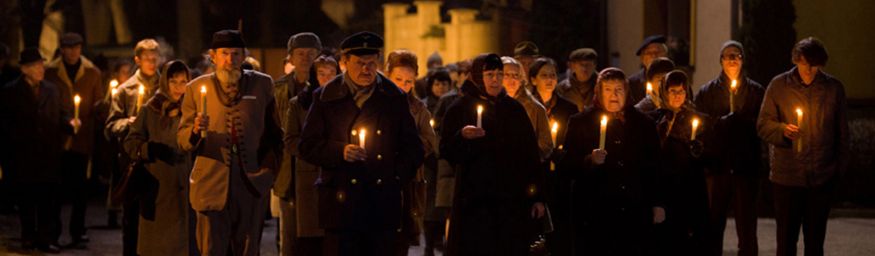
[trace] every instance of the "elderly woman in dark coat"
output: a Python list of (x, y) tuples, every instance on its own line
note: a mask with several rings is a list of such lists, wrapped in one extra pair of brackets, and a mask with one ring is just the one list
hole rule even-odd
[[(527, 223), (533, 223), (532, 218), (541, 218), (545, 212), (541, 197), (543, 172), (539, 167), (539, 153), (535, 135), (524, 108), (504, 92), (501, 82), (503, 65), (499, 56), (494, 54), (482, 54), (473, 61), (471, 78), (462, 85), (463, 96), (455, 101), (447, 111), (441, 132), (440, 153), (452, 164), (457, 164), (462, 167), (456, 175), (455, 197), (451, 216), (448, 255), (527, 255), (530, 235)], [(478, 121), (477, 106), (482, 106), (482, 125), (474, 126)]]
[[(652, 224), (662, 222), (665, 217), (664, 209), (660, 207), (659, 194), (655, 182), (658, 171), (657, 155), (659, 144), (658, 136), (652, 120), (628, 104), (628, 83), (624, 73), (616, 68), (607, 68), (599, 73), (594, 103), (594, 107), (572, 117), (569, 121), (565, 146), (567, 153), (560, 163), (560, 175), (575, 180), (572, 208), (572, 218), (575, 236), (576, 255), (643, 255), (646, 251), (645, 245)], [(607, 118), (605, 147), (600, 149), (600, 122)]]
[[(661, 144), (659, 156), (661, 165), (660, 186), (665, 189), (664, 200), (666, 207), (666, 221), (656, 229), (658, 241), (654, 249), (665, 255), (704, 255), (705, 235), (708, 212), (708, 201), (703, 166), (703, 132), (714, 122), (708, 119), (708, 115), (695, 111), (692, 102), (692, 93), (688, 78), (683, 71), (675, 70), (666, 74), (659, 93), (663, 106), (657, 110), (648, 113), (655, 121)], [(696, 133), (695, 140), (692, 136), (694, 129)]]
[(133, 160), (142, 162), (149, 173), (135, 178), (142, 178), (139, 182), (151, 181), (152, 186), (147, 186), (153, 191), (139, 191), (146, 195), (144, 203), (155, 207), (142, 207), (139, 222), (137, 253), (141, 255), (188, 255), (196, 249), (194, 245), (193, 218), (188, 202), (188, 179), (191, 169), (191, 158), (177, 146), (176, 137), (180, 116), (180, 103), (189, 80), (189, 69), (182, 61), (174, 60), (164, 66), (156, 93), (140, 110), (124, 142), (124, 148)]

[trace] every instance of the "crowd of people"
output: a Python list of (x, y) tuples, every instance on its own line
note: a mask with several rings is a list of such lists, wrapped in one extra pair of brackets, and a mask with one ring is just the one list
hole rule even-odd
[[(213, 34), (207, 71), (179, 60), (163, 61), (159, 43), (151, 38), (138, 41), (133, 52), (134, 65), (113, 70), (125, 78), (113, 84), (104, 80), (99, 69), (82, 54), (83, 37), (71, 32), (60, 37), (60, 56), (47, 61), (34, 46), (20, 52), (20, 75), (11, 75), (4, 63), (0, 98), (0, 160), (4, 183), (15, 188), (23, 248), (59, 253), (61, 201), (73, 204), (69, 229), (73, 246), (89, 243), (85, 223), (87, 171), (106, 149), (116, 170), (108, 197), (111, 223), (121, 208), (124, 255), (259, 255), (265, 216), (272, 211), (279, 217), (277, 245), (281, 255), (406, 255), (412, 246), (421, 246), (427, 256), (441, 250), (444, 255), (721, 255), (728, 211), (735, 212), (739, 255), (758, 255), (756, 199), (763, 169), (762, 147), (768, 144), (768, 177), (773, 189), (778, 255), (795, 255), (798, 237), (803, 229), (805, 255), (822, 255), (831, 196), (848, 158), (848, 131), (843, 83), (822, 70), (829, 58), (821, 41), (809, 36), (791, 48), (793, 68), (777, 76), (765, 87), (746, 76), (744, 45), (728, 40), (716, 54), (722, 70), (694, 92), (690, 75), (669, 58), (665, 36), (648, 36), (637, 51), (642, 66), (634, 75), (613, 66), (598, 70), (598, 52), (587, 47), (569, 51), (566, 71), (529, 41), (518, 44), (512, 57), (485, 52), (471, 59), (445, 65), (438, 54), (427, 57), (427, 74), (419, 74), (418, 55), (406, 49), (384, 49), (380, 34), (358, 32), (342, 40), (337, 53), (326, 50), (318, 36), (304, 31), (288, 38), (285, 75), (275, 80), (259, 71), (260, 63), (248, 55), (241, 31), (224, 29)], [(49, 192), (64, 184), (66, 197)]]

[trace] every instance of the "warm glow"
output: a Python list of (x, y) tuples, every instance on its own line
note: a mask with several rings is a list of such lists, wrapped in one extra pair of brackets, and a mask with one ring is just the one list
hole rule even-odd
[(558, 133), (558, 124), (559, 126), (558, 122), (553, 121), (552, 123), (551, 134), (552, 132), (555, 136), (555, 134)]
[(111, 96), (115, 96), (118, 92), (118, 89), (116, 88), (112, 88), (111, 91)]
[(801, 108), (796, 108), (796, 110), (795, 110), (798, 117), (802, 117), (803, 116), (803, 112), (802, 112)]
[(434, 128), (435, 123), (434, 119), (430, 119), (429, 122), (430, 127)]
[(202, 93), (200, 94), (205, 94), (207, 93), (207, 89), (206, 86), (202, 85), (201, 88), (200, 92)]
[(737, 85), (737, 80), (732, 80), (731, 85), (731, 89), (734, 91), (736, 89)]
[(141, 84), (140, 86), (139, 84), (138, 93), (141, 95), (145, 94), (145, 87)]
[(481, 114), (482, 114), (483, 110), (483, 106), (481, 105), (477, 105), (477, 111), (478, 115)]
[(114, 79), (110, 81), (110, 88), (114, 88), (113, 89), (117, 88), (119, 83), (118, 82), (118, 81)]
[(605, 115), (603, 115), (601, 119), (601, 124), (602, 126), (606, 126), (608, 121), (608, 117)]
[(652, 84), (649, 81), (646, 85), (647, 94), (652, 94), (653, 88)]
[(78, 94), (74, 96), (74, 103), (76, 106), (80, 105), (81, 99), (81, 98)]
[(367, 131), (363, 128), (361, 128), (358, 133), (359, 139), (359, 145), (361, 148), (365, 148), (366, 132)]
[(692, 125), (694, 128), (698, 127), (700, 122), (698, 118), (694, 118), (692, 121)]

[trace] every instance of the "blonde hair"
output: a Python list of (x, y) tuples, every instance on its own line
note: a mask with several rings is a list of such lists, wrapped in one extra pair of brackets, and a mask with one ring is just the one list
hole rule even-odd
[(145, 51), (154, 51), (159, 52), (159, 44), (156, 40), (149, 38), (139, 41), (136, 45), (134, 51), (135, 56), (138, 56)]

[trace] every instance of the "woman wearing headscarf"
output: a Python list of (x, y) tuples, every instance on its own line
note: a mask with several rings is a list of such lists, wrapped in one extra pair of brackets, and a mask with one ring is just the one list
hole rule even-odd
[[(545, 212), (542, 197), (543, 171), (539, 168), (540, 159), (538, 146), (532, 126), (522, 105), (507, 95), (502, 86), (502, 61), (497, 54), (482, 54), (473, 60), (471, 76), (462, 86), (463, 96), (455, 101), (449, 108), (443, 122), (440, 145), (441, 156), (460, 168), (456, 175), (456, 182), (452, 212), (450, 218), (448, 255), (527, 255), (533, 232), (532, 218), (542, 218)], [(483, 109), (478, 115), (478, 106)]]
[(191, 169), (191, 157), (179, 148), (176, 139), (177, 129), (181, 116), (180, 103), (190, 78), (188, 68), (182, 61), (174, 60), (164, 65), (159, 82), (159, 87), (156, 92), (138, 112), (136, 121), (132, 125), (123, 145), (126, 152), (134, 160), (143, 164), (147, 172), (130, 177), (140, 184), (146, 184), (142, 187), (147, 191), (137, 191), (143, 196), (143, 204), (147, 206), (140, 209), (137, 251), (138, 255), (191, 255), (196, 253), (194, 234), (194, 224), (192, 211), (188, 199), (189, 176)]
[[(666, 216), (661, 205), (656, 180), (659, 165), (657, 159), (659, 140), (653, 121), (628, 103), (629, 86), (624, 73), (618, 68), (607, 68), (599, 73), (596, 88), (594, 107), (572, 117), (569, 122), (565, 144), (566, 153), (559, 165), (560, 175), (566, 179), (573, 179), (575, 183), (572, 207), (572, 219), (575, 236), (575, 255), (643, 255), (647, 251), (646, 244), (652, 224), (662, 222)], [(604, 147), (600, 148), (600, 124), (603, 119), (607, 121)]]
[[(647, 114), (655, 120), (661, 146), (659, 156), (662, 172), (659, 178), (660, 185), (665, 191), (664, 198), (666, 213), (666, 221), (655, 229), (656, 242), (654, 249), (662, 255), (705, 255), (704, 250), (708, 212), (708, 200), (703, 167), (704, 163), (703, 152), (703, 134), (714, 122), (705, 114), (696, 111), (692, 103), (692, 92), (688, 78), (683, 71), (675, 70), (666, 74), (659, 93), (660, 101), (663, 103), (660, 108)], [(691, 136), (695, 129), (696, 137)]]

